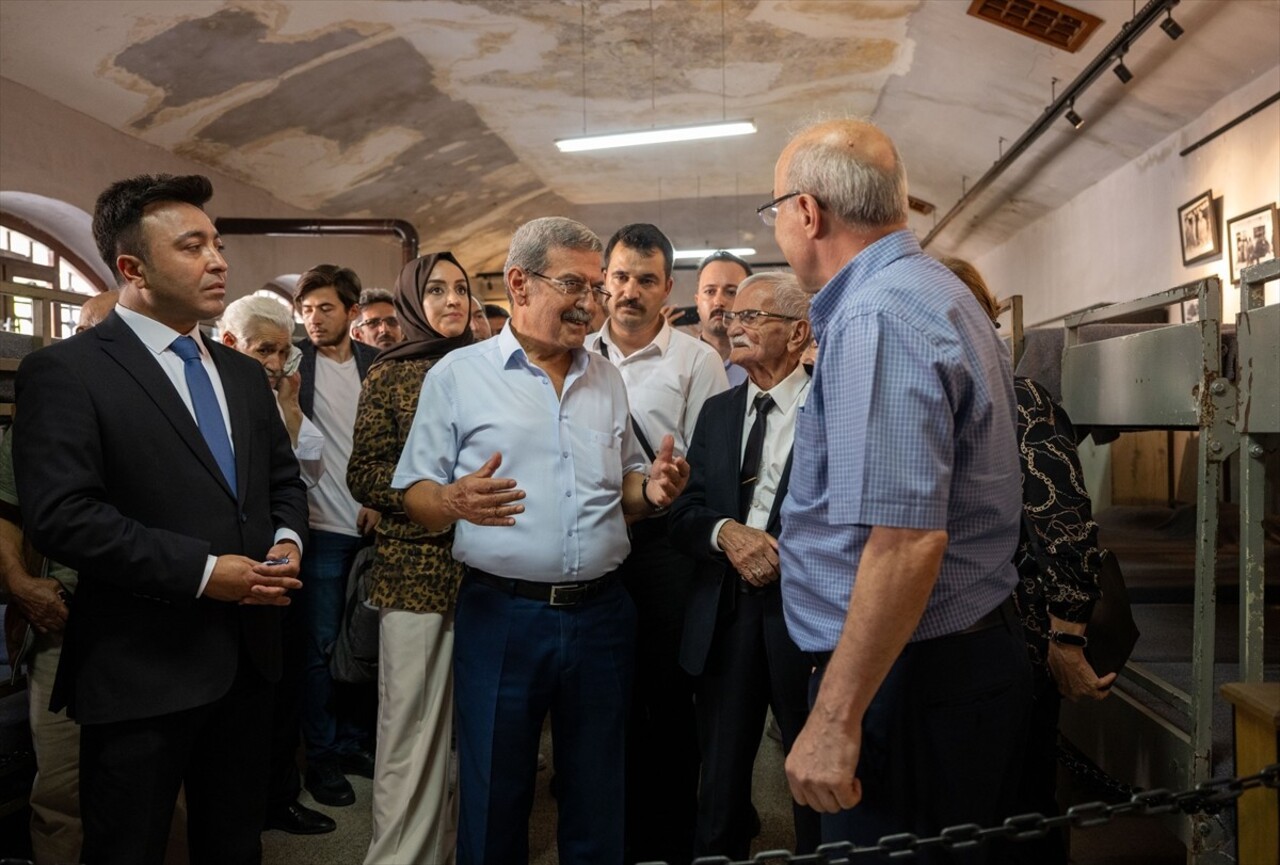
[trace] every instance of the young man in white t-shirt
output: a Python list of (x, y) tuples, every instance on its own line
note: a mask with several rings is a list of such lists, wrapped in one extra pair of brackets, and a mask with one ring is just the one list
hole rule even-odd
[(302, 690), (302, 726), (307, 758), (305, 786), (319, 803), (334, 806), (354, 803), (354, 792), (344, 773), (372, 776), (372, 714), (363, 713), (361, 696), (333, 683), (328, 664), (328, 651), (336, 639), (344, 606), (347, 577), (354, 556), (374, 530), (380, 514), (359, 505), (348, 492), (346, 477), (361, 383), (378, 350), (350, 339), (351, 325), (357, 314), (361, 288), (358, 276), (349, 269), (323, 263), (301, 275), (294, 299), (309, 338), (298, 343), (303, 353), (299, 402), (303, 412), (324, 434), (324, 475), (308, 492), (310, 541), (304, 562), (302, 610), (305, 634), (305, 651)]

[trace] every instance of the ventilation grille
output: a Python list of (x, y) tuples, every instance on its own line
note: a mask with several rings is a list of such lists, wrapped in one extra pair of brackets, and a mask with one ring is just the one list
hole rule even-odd
[(932, 214), (936, 210), (936, 206), (932, 203), (909, 195), (908, 200), (909, 208), (913, 211), (926, 215)]
[(972, 0), (968, 14), (990, 22), (1066, 51), (1074, 53), (1079, 50), (1101, 23), (1102, 19), (1053, 0)]

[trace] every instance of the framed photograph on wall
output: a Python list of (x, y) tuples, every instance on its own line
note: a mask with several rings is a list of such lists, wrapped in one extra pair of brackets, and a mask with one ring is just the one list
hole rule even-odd
[(1178, 209), (1179, 234), (1184, 267), (1220, 255), (1221, 251), (1220, 235), (1211, 191), (1206, 191)]
[(1276, 244), (1280, 229), (1280, 217), (1274, 203), (1230, 219), (1227, 223), (1227, 244), (1230, 262), (1230, 276), (1233, 283), (1239, 282), (1241, 269), (1277, 258)]

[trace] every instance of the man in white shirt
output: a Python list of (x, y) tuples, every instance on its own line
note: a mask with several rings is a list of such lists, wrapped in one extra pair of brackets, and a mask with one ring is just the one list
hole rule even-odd
[[(692, 850), (698, 766), (691, 679), (678, 665), (683, 618), (694, 571), (693, 561), (669, 545), (665, 513), (631, 523), (632, 550), (619, 572), (637, 607), (637, 663), (628, 733), (626, 862), (663, 859), (672, 863), (687, 861)], [(607, 356), (623, 375), (636, 435), (650, 458), (664, 435), (674, 435), (676, 454), (686, 454), (704, 401), (729, 386), (721, 359), (711, 346), (672, 328), (660, 312), (672, 288), (673, 245), (657, 227), (648, 224), (632, 224), (617, 230), (604, 249), (605, 283), (610, 295), (610, 317), (601, 331), (587, 338), (587, 349)]]
[(329, 669), (328, 649), (336, 641), (345, 600), (347, 578), (354, 556), (375, 528), (379, 513), (359, 505), (352, 497), (345, 483), (361, 383), (379, 350), (351, 339), (350, 326), (359, 312), (360, 280), (350, 269), (322, 263), (301, 275), (297, 285), (294, 303), (303, 318), (308, 338), (297, 343), (302, 352), (299, 404), (303, 412), (324, 435), (324, 476), (308, 491), (311, 543), (302, 578), (307, 587), (302, 596), (306, 636), (302, 712), (302, 726), (307, 758), (305, 785), (319, 803), (338, 807), (354, 803), (354, 792), (343, 773), (372, 777), (372, 694), (356, 686), (335, 685)]
[[(807, 296), (790, 274), (767, 272), (750, 276), (737, 289), (733, 310), (725, 315), (733, 360), (747, 371), (750, 381), (708, 400), (701, 414), (689, 454), (692, 470), (690, 484), (672, 508), (670, 520), (672, 544), (699, 560), (698, 573), (686, 615), (680, 662), (696, 680), (696, 709), (702, 763), (695, 856), (722, 855), (736, 860), (747, 858), (754, 828), (751, 801), (752, 772), (767, 710), (772, 707), (787, 751), (807, 720), (807, 687), (811, 665), (787, 634), (779, 588), (777, 537), (781, 530), (780, 509), (787, 490), (796, 422), (809, 390), (810, 377), (799, 361), (811, 338)], [(795, 852), (810, 853), (817, 847), (820, 831), (818, 813), (794, 804)]]
[(624, 732), (634, 649), (635, 610), (616, 573), (629, 548), (626, 519), (664, 510), (684, 487), (689, 471), (669, 434), (656, 441), (657, 457), (648, 464), (628, 419), (626, 388), (617, 369), (583, 345), (592, 311), (606, 291), (600, 283), (600, 240), (588, 228), (570, 220), (549, 216), (524, 224), (512, 238), (503, 276), (513, 311), (509, 325), (494, 338), (450, 351), (426, 376), (416, 414), (391, 486), (408, 489), (403, 500), (409, 517), (435, 533), (455, 525), (453, 555), (468, 567), (458, 592), (454, 633), (454, 681), (460, 769), (458, 859), (468, 865), (521, 865), (529, 861), (528, 820), (534, 795), (539, 736), (547, 714), (552, 718), (553, 756), (558, 780), (558, 852), (561, 865), (615, 865), (623, 858)]

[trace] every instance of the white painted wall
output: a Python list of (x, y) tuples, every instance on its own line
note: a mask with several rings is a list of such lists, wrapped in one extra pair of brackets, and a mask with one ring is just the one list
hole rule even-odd
[[(1280, 102), (1272, 105), (1183, 158), (1178, 152), (1280, 91), (1279, 64), (1249, 84), (1228, 95), (1192, 123), (1060, 207), (1009, 238), (1006, 243), (974, 261), (998, 296), (1024, 295), (1024, 322), (1035, 325), (1094, 304), (1135, 299), (1215, 274), (1224, 281), (1224, 316), (1231, 321), (1239, 307), (1237, 292), (1229, 288), (1229, 264), (1225, 244), (1222, 257), (1188, 267), (1182, 265), (1176, 209), (1209, 189), (1220, 200), (1219, 229), (1224, 232), (1226, 220), (1280, 199)], [(1275, 303), (1274, 286), (1267, 299)]]
[[(283, 203), (265, 192), (187, 158), (173, 154), (122, 133), (6, 78), (0, 80), (0, 190), (37, 194), (64, 201), (91, 214), (97, 195), (115, 180), (143, 173), (204, 174), (210, 177), (216, 193), (207, 208), (211, 216), (311, 218), (318, 215)], [(400, 245), (390, 238), (257, 238), (228, 236), (229, 300), (253, 292), (278, 275), (303, 271), (318, 263), (329, 262), (354, 268), (366, 286), (392, 287), (400, 265)], [(377, 218), (398, 218), (398, 214), (368, 214)], [(92, 248), (91, 238), (80, 239)]]

